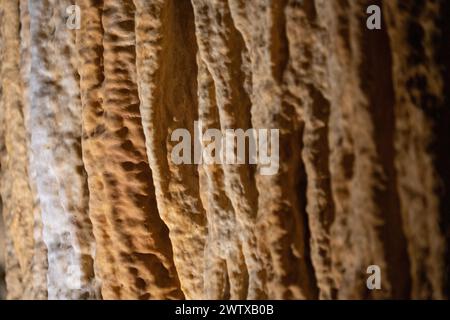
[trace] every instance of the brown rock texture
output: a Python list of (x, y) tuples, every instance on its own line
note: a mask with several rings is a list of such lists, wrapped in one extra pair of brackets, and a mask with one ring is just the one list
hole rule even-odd
[[(79, 0), (0, 0), (0, 197), (4, 228), (0, 228), (0, 277), (5, 269), (6, 292), (0, 280), (0, 295), (10, 299), (448, 299), (450, 284), (450, 21), (450, 2), (443, 0)], [(239, 129), (278, 129), (279, 170), (266, 176), (263, 163), (176, 163), (173, 156), (179, 142), (172, 138), (181, 128), (190, 134), (193, 157), (199, 156), (197, 146), (207, 147), (211, 139), (203, 135), (209, 128), (220, 134)], [(367, 287), (368, 267), (374, 265), (381, 269), (381, 289), (372, 290)], [(381, 29), (369, 29), (370, 5), (378, 7)], [(278, 150), (272, 141), (270, 151)]]

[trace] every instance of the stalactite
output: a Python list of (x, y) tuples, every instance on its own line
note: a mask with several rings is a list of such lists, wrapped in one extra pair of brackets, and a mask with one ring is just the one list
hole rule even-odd
[(88, 202), (89, 192), (87, 188), (85, 171), (81, 155), (81, 109), (75, 45), (75, 34), (66, 32), (66, 25), (62, 15), (70, 1), (49, 1), (35, 2), (31, 1), (29, 5), (31, 35), (30, 39), (29, 114), (29, 126), (31, 157), (29, 167), (35, 174), (35, 181), (42, 212), (42, 234), (48, 253), (48, 269), (47, 278), (49, 298), (91, 298), (96, 296), (96, 287), (93, 269), (93, 257), (95, 249), (91, 223), (88, 214)]
[(18, 1), (2, 1), (1, 6), (3, 11), (1, 28), (2, 38), (2, 105), (1, 110), (2, 126), (2, 179), (1, 188), (3, 219), (5, 223), (6, 245), (6, 280), (8, 288), (8, 297), (12, 299), (22, 298), (33, 299), (41, 299), (47, 297), (46, 273), (47, 269), (46, 256), (46, 250), (42, 243), (42, 237), (34, 231), (40, 231), (40, 210), (35, 201), (29, 165), (29, 157), (30, 137), (27, 131), (28, 126), (27, 122), (28, 100), (26, 96), (22, 94), (27, 84), (25, 79), (21, 79), (22, 50), (30, 44), (19, 42), (21, 18)]

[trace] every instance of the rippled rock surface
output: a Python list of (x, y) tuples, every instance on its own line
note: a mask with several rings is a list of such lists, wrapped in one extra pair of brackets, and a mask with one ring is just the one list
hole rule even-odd
[[(0, 276), (5, 272), (8, 299), (378, 299), (385, 298), (448, 299), (450, 216), (450, 5), (448, 1), (378, 0), (41, 0), (0, 0), (0, 191), (4, 228), (0, 230)], [(274, 175), (261, 175), (261, 164), (175, 164), (172, 153), (177, 143), (170, 137), (180, 127), (195, 135), (195, 121), (202, 122), (202, 130), (213, 129), (222, 134), (228, 129), (279, 129), (279, 167)], [(377, 265), (381, 272), (381, 290), (367, 289), (367, 267)], [(379, 7), (380, 29), (368, 29), (368, 5)], [(0, 295), (6, 295), (0, 281)]]

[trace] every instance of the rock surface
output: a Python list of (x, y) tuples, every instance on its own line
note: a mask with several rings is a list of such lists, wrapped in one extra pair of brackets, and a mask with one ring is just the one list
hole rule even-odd
[[(370, 299), (393, 298), (444, 299), (449, 295), (450, 194), (450, 22), (450, 4), (442, 0), (272, 0), (256, 1), (234, 0), (0, 0), (0, 190), (4, 228), (3, 239), (8, 299)], [(192, 137), (199, 133), (194, 121), (201, 121), (201, 134), (210, 128), (223, 133), (228, 129), (279, 129), (279, 170), (274, 175), (263, 175), (262, 164), (176, 164), (171, 155), (178, 142), (170, 138), (177, 129), (186, 128)], [(372, 265), (380, 266), (382, 290), (368, 290), (366, 269)], [(366, 25), (369, 4), (380, 7), (380, 30), (370, 30)], [(73, 10), (75, 4), (82, 16), (77, 27), (72, 29)], [(204, 135), (198, 143), (207, 146)]]

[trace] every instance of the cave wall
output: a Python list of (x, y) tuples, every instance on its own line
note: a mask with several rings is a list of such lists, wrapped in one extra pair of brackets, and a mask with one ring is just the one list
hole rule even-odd
[[(400, 298), (439, 299), (448, 298), (449, 269), (450, 110), (449, 106), (450, 6), (446, 1), (380, 0), (41, 0), (0, 0), (0, 192), (5, 230), (3, 239), (8, 299), (361, 299)], [(260, 165), (204, 164), (175, 164), (171, 156), (175, 144), (170, 135), (178, 128), (187, 128), (193, 137), (199, 120), (205, 129), (279, 129), (279, 169), (275, 175), (262, 175)], [(368, 290), (366, 283), (370, 264), (381, 267), (382, 290)], [(381, 7), (381, 29), (371, 30), (366, 27), (368, 5)], [(76, 4), (82, 16), (78, 28), (69, 28), (67, 7)]]

